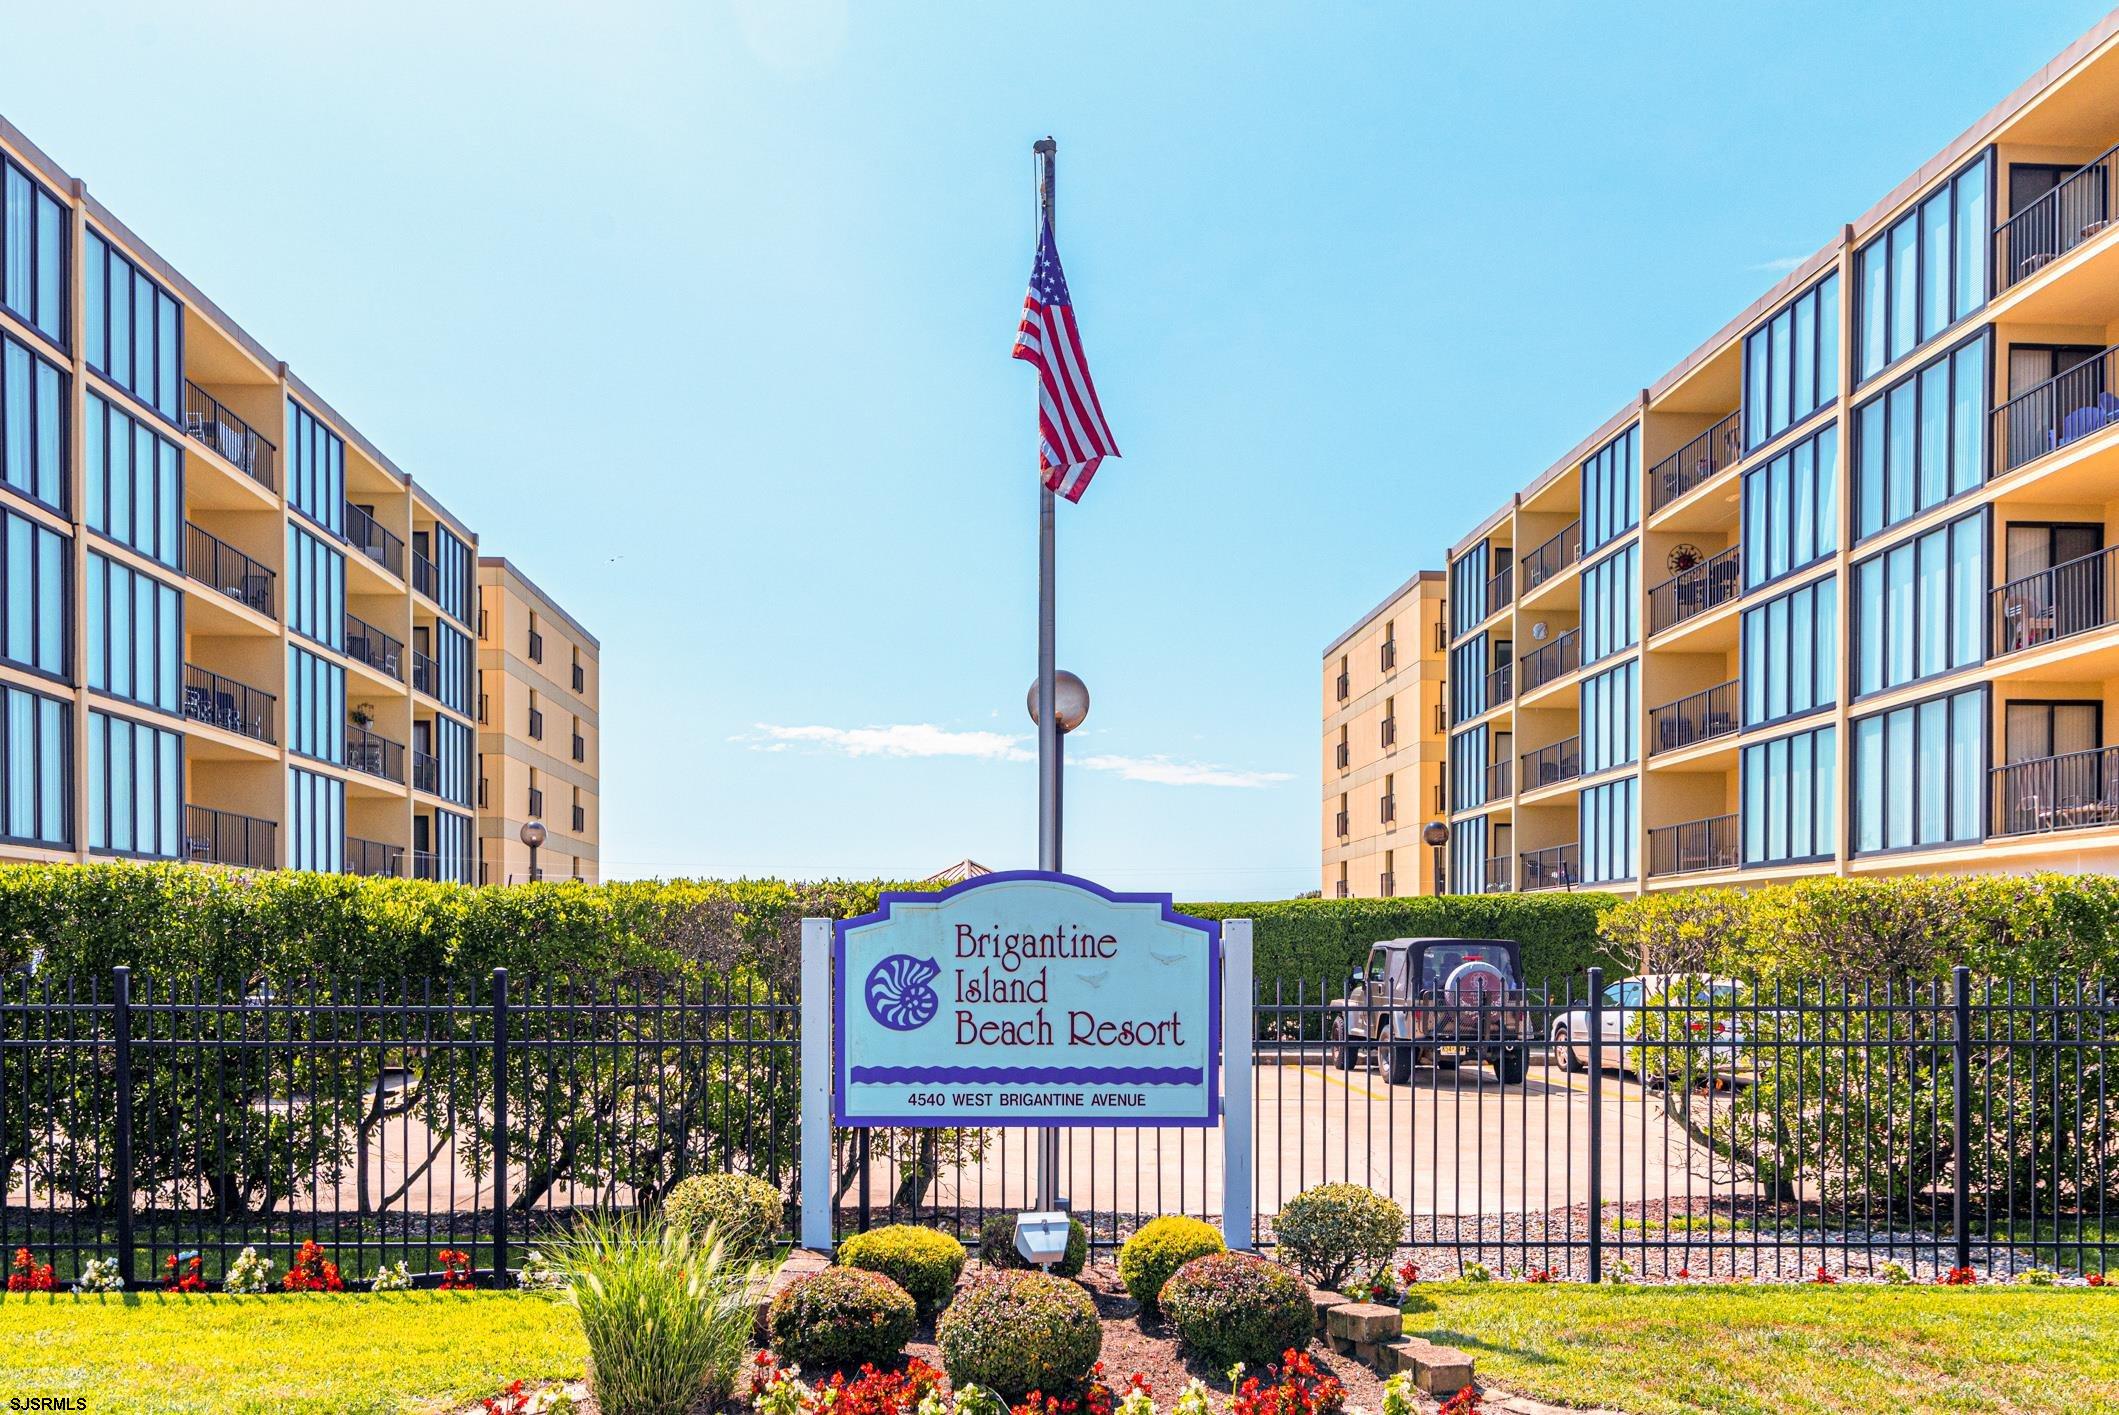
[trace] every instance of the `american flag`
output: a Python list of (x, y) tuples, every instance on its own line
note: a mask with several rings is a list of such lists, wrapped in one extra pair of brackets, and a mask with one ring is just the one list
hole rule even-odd
[(1079, 500), (1104, 457), (1120, 455), (1103, 416), (1086, 361), (1049, 222), (1043, 228), (1012, 356), (1036, 366), (1040, 377), (1040, 467), (1044, 485), (1073, 503)]

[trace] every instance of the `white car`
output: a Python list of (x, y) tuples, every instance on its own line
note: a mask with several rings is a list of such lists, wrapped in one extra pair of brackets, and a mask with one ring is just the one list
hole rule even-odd
[[(1726, 1066), (1734, 1057), (1734, 1043), (1740, 1035), (1739, 1013), (1745, 1006), (1743, 988), (1732, 980), (1689, 974), (1651, 974), (1629, 977), (1606, 987), (1602, 998), (1603, 1068), (1623, 1072), (1627, 1042), (1638, 1035), (1644, 1001), (1654, 1003), (1648, 1014), (1688, 1022), (1694, 1034), (1731, 1044), (1710, 1046), (1710, 1063)], [(1565, 1012), (1552, 1024), (1551, 1043), (1564, 1068), (1572, 1072), (1587, 1071), (1590, 1057), (1591, 1009), (1584, 1005)]]

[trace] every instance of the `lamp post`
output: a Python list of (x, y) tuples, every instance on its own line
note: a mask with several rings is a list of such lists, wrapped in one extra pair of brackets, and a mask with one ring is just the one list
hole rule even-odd
[[(1080, 726), (1089, 710), (1089, 695), (1082, 678), (1068, 670), (1054, 670), (1049, 683), (1057, 731), (1046, 740), (1039, 708), (1043, 675), (1028, 690), (1026, 705), (1031, 721), (1039, 726), (1041, 742), (1048, 740), (1053, 744), (1048, 763), (1041, 758), (1041, 772), (1050, 794), (1041, 793), (1040, 868), (1057, 873), (1063, 869), (1061, 843), (1064, 736)], [(1059, 1208), (1060, 1138), (1057, 1127), (1042, 1127), (1038, 1132), (1037, 1200), (1040, 1211), (1050, 1212)], [(1045, 497), (1049, 511), (1050, 491)]]
[(1423, 829), (1422, 840), (1434, 850), (1434, 867), (1435, 895), (1440, 896), (1445, 893), (1445, 871), (1443, 850), (1450, 838), (1449, 827), (1442, 821), (1438, 819), (1429, 822)]
[(535, 883), (541, 878), (537, 860), (538, 849), (546, 842), (548, 832), (541, 820), (533, 819), (524, 823), (519, 832), (519, 838), (529, 849), (529, 881)]
[[(1070, 671), (1060, 670), (1055, 673), (1053, 688), (1059, 732), (1062, 738), (1080, 726), (1089, 710), (1089, 695), (1083, 680)], [(1062, 869), (1059, 844), (1063, 787), (1063, 770), (1054, 774), (1052, 808), (1053, 842), (1049, 864), (1041, 862), (1042, 867), (1055, 871)], [(1026, 708), (1034, 725), (1039, 723), (1038, 686), (1034, 682), (1027, 693)], [(1060, 748), (1062, 769), (1064, 745), (1062, 741)]]

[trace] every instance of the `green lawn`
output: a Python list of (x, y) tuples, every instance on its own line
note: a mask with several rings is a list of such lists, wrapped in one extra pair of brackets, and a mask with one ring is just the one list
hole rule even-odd
[(0, 1297), (0, 1389), (6, 1396), (81, 1395), (94, 1415), (176, 1412), (418, 1412), (447, 1410), (495, 1392), (512, 1379), (580, 1378), (586, 1351), (572, 1310), (555, 1298), (531, 1294), (410, 1292), (374, 1295), (234, 1297), (206, 1296)]
[(1641, 1415), (1759, 1415), (1975, 1412), (2039, 1415), (2119, 1409), (2119, 1290), (1852, 1286), (1627, 1288), (1515, 1284), (1422, 1286), (1434, 1309), (1407, 1313), (1407, 1331), (1472, 1352), (1480, 1380), (1554, 1403), (1604, 1406)]

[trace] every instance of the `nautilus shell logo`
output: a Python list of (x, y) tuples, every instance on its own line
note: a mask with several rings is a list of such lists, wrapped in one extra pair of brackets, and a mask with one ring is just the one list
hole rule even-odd
[(866, 1006), (876, 1022), (894, 1031), (913, 1031), (931, 1021), (939, 1010), (939, 998), (932, 984), (941, 969), (937, 961), (894, 953), (880, 961), (868, 975), (864, 990)]

